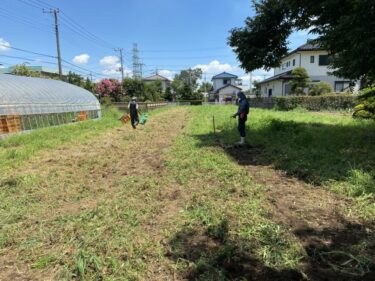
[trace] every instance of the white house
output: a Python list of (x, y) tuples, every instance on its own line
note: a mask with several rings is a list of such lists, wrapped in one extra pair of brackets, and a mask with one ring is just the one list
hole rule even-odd
[(236, 98), (236, 94), (243, 89), (240, 88), (241, 80), (238, 79), (238, 76), (225, 72), (219, 74), (212, 77), (213, 89), (213, 90), (210, 94), (210, 98), (208, 98), (212, 101), (218, 101), (233, 100)]
[(153, 75), (142, 79), (146, 83), (148, 83), (156, 81), (161, 81), (162, 85), (163, 92), (165, 92), (168, 87), (170, 87), (171, 81), (167, 78), (160, 75), (156, 73), (156, 74)]
[(307, 43), (299, 47), (288, 54), (281, 60), (281, 65), (274, 69), (274, 76), (259, 82), (261, 94), (264, 97), (279, 96), (287, 96), (291, 91), (291, 87), (289, 83), (292, 78), (292, 70), (297, 67), (301, 67), (305, 68), (310, 78), (312, 84), (320, 82), (325, 82), (331, 85), (334, 92), (341, 92), (348, 91), (351, 81), (347, 79), (340, 78), (329, 74), (328, 64), (329, 60), (328, 52), (320, 47), (320, 45), (307, 40)]

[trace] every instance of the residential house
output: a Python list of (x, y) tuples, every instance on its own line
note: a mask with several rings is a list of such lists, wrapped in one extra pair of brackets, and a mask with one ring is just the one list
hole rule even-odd
[(145, 78), (143, 78), (143, 80), (146, 84), (147, 83), (158, 81), (161, 81), (162, 85), (163, 92), (166, 92), (166, 90), (169, 86), (170, 87), (171, 82), (172, 81), (167, 78), (162, 76), (157, 73), (153, 75)]
[(219, 74), (212, 77), (213, 89), (214, 90), (210, 93), (209, 100), (212, 101), (218, 101), (220, 102), (230, 100), (235, 100), (236, 96), (237, 93), (242, 90), (241, 86), (240, 88), (241, 82), (236, 75), (225, 72)]
[(325, 82), (331, 85), (334, 92), (341, 92), (348, 91), (352, 83), (350, 80), (341, 78), (328, 73), (331, 71), (328, 67), (329, 61), (329, 56), (327, 51), (322, 48), (319, 44), (308, 41), (308, 42), (289, 53), (284, 57), (282, 58), (280, 66), (274, 69), (274, 76), (259, 82), (261, 94), (264, 97), (279, 96), (285, 96), (291, 93), (291, 87), (290, 82), (293, 77), (292, 72), (293, 68), (301, 67), (305, 68), (310, 78), (312, 84), (320, 82)]

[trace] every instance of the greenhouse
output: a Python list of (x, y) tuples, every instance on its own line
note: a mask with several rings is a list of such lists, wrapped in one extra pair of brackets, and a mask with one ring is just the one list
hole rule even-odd
[(0, 74), (0, 136), (7, 134), (36, 129), (44, 127), (53, 126), (92, 119), (96, 119), (101, 117), (100, 103), (92, 93), (84, 89), (74, 85), (57, 80), (37, 78)]

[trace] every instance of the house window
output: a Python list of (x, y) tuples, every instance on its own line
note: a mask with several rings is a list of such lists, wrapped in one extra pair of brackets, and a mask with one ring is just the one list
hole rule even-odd
[(329, 56), (327, 55), (319, 55), (319, 65), (321, 66), (325, 66), (329, 64)]
[(335, 81), (335, 92), (343, 92), (348, 90), (350, 86), (350, 82), (348, 81)]
[(291, 85), (289, 84), (285, 84), (284, 96), (285, 95), (289, 95), (291, 92)]
[(295, 59), (293, 59), (293, 66), (295, 66)]
[(310, 63), (314, 63), (315, 61), (315, 56), (310, 56)]
[(272, 97), (272, 89), (268, 89), (268, 97)]
[(227, 85), (228, 84), (228, 80), (226, 79), (224, 79), (223, 82), (224, 85)]

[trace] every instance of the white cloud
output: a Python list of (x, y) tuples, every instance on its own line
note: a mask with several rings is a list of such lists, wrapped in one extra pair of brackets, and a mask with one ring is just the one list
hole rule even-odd
[[(121, 73), (120, 66), (118, 68), (106, 69), (105, 69), (101, 72), (105, 75), (113, 77), (121, 77)], [(132, 71), (128, 69), (125, 68), (124, 71), (124, 76), (132, 76)]]
[(89, 61), (90, 56), (87, 54), (80, 54), (82, 55), (78, 55), (74, 57), (72, 61), (74, 62), (72, 63), (79, 64), (87, 64)]
[[(101, 72), (105, 75), (113, 77), (120, 78), (121, 76), (121, 66), (120, 59), (116, 56), (105, 56), (99, 61), (100, 65), (104, 67), (104, 70)], [(124, 66), (124, 76), (132, 76), (132, 71)]]
[(165, 70), (161, 70), (157, 72), (160, 74), (160, 75), (165, 77), (171, 80), (175, 77), (173, 76), (177, 73), (175, 71)]
[(110, 69), (118, 67), (120, 59), (116, 56), (104, 56), (100, 61), (100, 65), (101, 65), (107, 68), (111, 68)]
[(195, 70), (195, 68), (199, 68), (202, 69), (203, 73), (218, 74), (225, 71), (226, 72), (234, 71), (238, 68), (232, 66), (229, 64), (221, 64), (218, 60), (214, 60), (207, 64), (199, 64), (193, 67)]
[(2, 38), (0, 38), (0, 51), (5, 51), (9, 50), (10, 44), (10, 43), (6, 41)]

